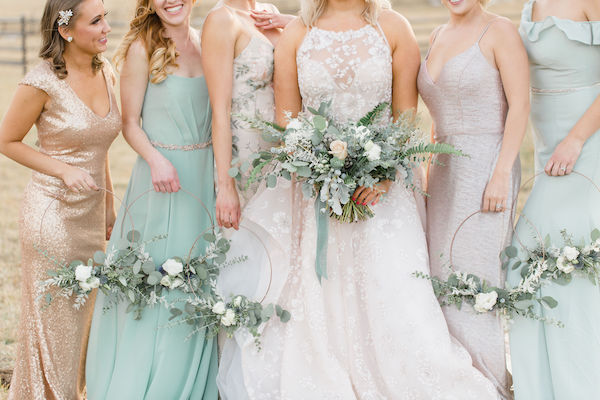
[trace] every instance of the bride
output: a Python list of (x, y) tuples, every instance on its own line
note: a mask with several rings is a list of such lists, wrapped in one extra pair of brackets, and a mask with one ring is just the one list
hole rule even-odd
[[(226, 362), (220, 366), (219, 386), (237, 394), (235, 399), (394, 399), (496, 399), (495, 387), (472, 366), (470, 357), (451, 337), (429, 282), (412, 277), (414, 271), (429, 272), (426, 243), (414, 196), (402, 183), (384, 182), (375, 188), (359, 188), (353, 197), (358, 203), (371, 203), (376, 216), (366, 222), (347, 224), (330, 221), (328, 249), (328, 277), (320, 284), (315, 274), (316, 231), (314, 201), (304, 198), (295, 184), (266, 189), (252, 199), (244, 212), (244, 221), (269, 248), (273, 279), (266, 302), (277, 302), (292, 313), (292, 320), (285, 324), (276, 319), (271, 320), (262, 332), (262, 349), (258, 351), (249, 335), (239, 334), (236, 338), (239, 347), (225, 345)], [(285, 110), (295, 115), (307, 106), (317, 108), (322, 101), (331, 101), (331, 113), (340, 123), (358, 119), (380, 103), (391, 102), (395, 117), (402, 111), (417, 108), (416, 80), (420, 57), (415, 38), (406, 19), (391, 10), (385, 0), (305, 0), (301, 12), (301, 18), (293, 21), (286, 28), (275, 52), (275, 94), (277, 123), (286, 124)]]

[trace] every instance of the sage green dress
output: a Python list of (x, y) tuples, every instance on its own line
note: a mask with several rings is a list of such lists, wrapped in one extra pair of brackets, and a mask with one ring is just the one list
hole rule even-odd
[[(562, 321), (566, 327), (561, 328), (534, 321), (518, 318), (510, 330), (510, 344), (515, 395), (517, 400), (588, 400), (600, 398), (600, 289), (585, 278), (575, 278), (567, 287), (554, 284), (541, 288), (542, 295), (554, 297), (559, 303), (556, 309), (537, 308), (544, 316)], [(600, 22), (580, 22), (550, 17), (535, 23), (531, 18), (534, 1), (529, 1), (525, 6), (521, 22), (520, 32), (529, 57), (532, 84), (531, 113), (535, 144), (536, 172), (541, 172), (557, 146), (600, 94)], [(549, 235), (554, 245), (564, 246), (560, 231), (566, 229), (577, 243), (591, 242), (590, 233), (595, 228), (600, 228), (600, 194), (588, 180), (577, 174), (553, 178), (543, 174), (537, 177), (530, 196), (523, 211), (530, 223), (521, 217), (517, 226), (516, 235), (527, 247), (535, 247), (539, 241), (532, 224), (542, 237)], [(573, 169), (600, 184), (600, 130), (587, 140)], [(519, 283), (520, 275), (518, 270), (509, 272), (508, 282), (513, 286)], [(520, 246), (519, 240), (513, 239), (513, 245)]]
[[(182, 188), (200, 198), (211, 214), (191, 195), (183, 191), (171, 194), (153, 192), (152, 187), (150, 168), (141, 157), (137, 159), (108, 248), (131, 229), (131, 222), (146, 240), (165, 233), (167, 238), (147, 245), (146, 249), (158, 265), (175, 256), (186, 257), (196, 239), (214, 220), (215, 197), (213, 171), (213, 151), (209, 144), (211, 136), (211, 112), (206, 84), (203, 77), (189, 78), (169, 75), (166, 80), (158, 84), (148, 83), (142, 111), (143, 129), (152, 143), (176, 167)], [(89, 400), (179, 400), (190, 399), (216, 400), (217, 347), (215, 339), (207, 340), (202, 332), (186, 340), (192, 329), (188, 324), (167, 327), (170, 312), (161, 305), (144, 309), (141, 320), (134, 320), (133, 313), (125, 313), (126, 303), (104, 310), (110, 300), (99, 291), (96, 303), (87, 354), (86, 377)], [(194, 249), (194, 254), (203, 251), (206, 243), (201, 239)], [(183, 292), (175, 291), (169, 294), (171, 299), (182, 298)], [(124, 205), (130, 205), (129, 215), (124, 215)]]

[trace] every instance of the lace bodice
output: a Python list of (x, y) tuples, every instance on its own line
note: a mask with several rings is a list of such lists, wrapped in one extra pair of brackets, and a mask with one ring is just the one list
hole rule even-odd
[(340, 32), (329, 31), (314, 27), (309, 30), (297, 52), (298, 81), (304, 107), (318, 108), (321, 102), (331, 101), (331, 114), (340, 122), (348, 122), (362, 117), (380, 103), (391, 102), (392, 74), (392, 61), (390, 47), (379, 26), (367, 25), (360, 29)]

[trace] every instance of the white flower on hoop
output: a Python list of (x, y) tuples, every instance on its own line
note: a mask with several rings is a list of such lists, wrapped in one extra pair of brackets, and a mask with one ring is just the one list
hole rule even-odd
[(70, 9), (66, 10), (63, 10), (59, 11), (59, 17), (57, 21), (58, 25), (60, 26), (64, 25), (68, 25), (71, 17), (73, 16), (73, 11)]

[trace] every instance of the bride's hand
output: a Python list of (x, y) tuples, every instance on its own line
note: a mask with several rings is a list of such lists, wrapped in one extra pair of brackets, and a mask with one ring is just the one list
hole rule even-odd
[(507, 204), (508, 194), (510, 187), (510, 172), (501, 172), (495, 171), (490, 180), (486, 186), (483, 197), (482, 212), (501, 212), (506, 210)]
[(170, 193), (179, 191), (180, 185), (177, 171), (170, 161), (160, 154), (149, 163), (151, 171), (152, 183), (156, 192), (163, 192)]
[(580, 154), (584, 143), (580, 140), (568, 136), (560, 142), (555, 149), (551, 157), (547, 163), (544, 170), (548, 176), (560, 176), (567, 175), (571, 173)]
[(229, 228), (239, 229), (239, 225), (241, 214), (240, 202), (238, 194), (234, 184), (227, 184), (219, 188), (216, 200), (216, 216), (218, 225), (222, 227)]
[(365, 205), (369, 204), (373, 206), (378, 203), (382, 195), (388, 191), (390, 187), (393, 182), (388, 180), (377, 183), (373, 188), (365, 187), (361, 186), (357, 188), (352, 196), (352, 200), (356, 202), (356, 204), (361, 205)]
[(255, 26), (263, 30), (267, 30), (279, 28), (282, 29), (294, 18), (293, 16), (265, 11), (252, 10), (250, 15), (255, 21)]

